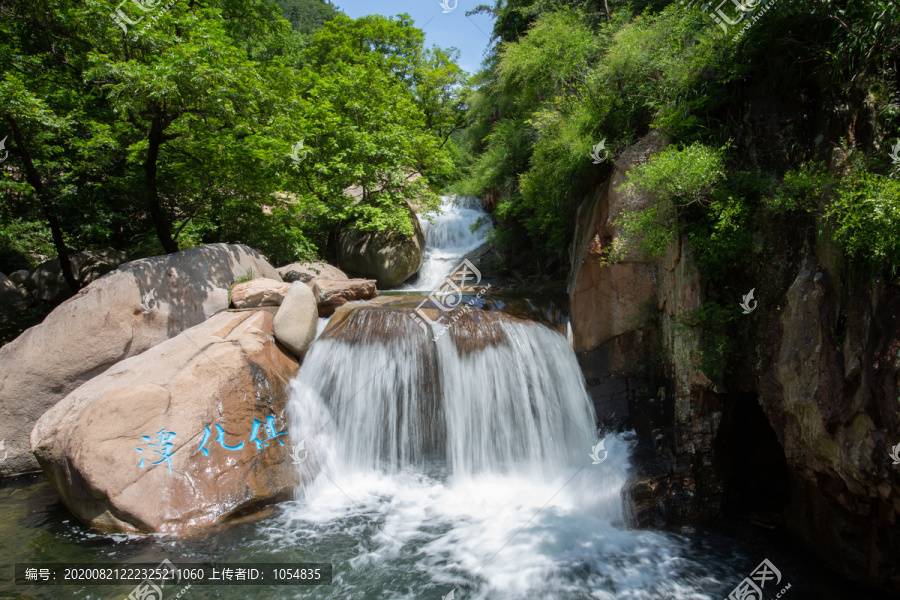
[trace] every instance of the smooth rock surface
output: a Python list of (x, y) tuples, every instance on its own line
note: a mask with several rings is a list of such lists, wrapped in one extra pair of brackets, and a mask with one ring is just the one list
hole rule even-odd
[(342, 271), (336, 267), (327, 263), (321, 262), (310, 262), (306, 263), (294, 263), (278, 268), (277, 271), (281, 276), (283, 281), (288, 282), (300, 281), (312, 287), (316, 281), (320, 279), (337, 280), (346, 280), (350, 278)]
[(396, 231), (370, 232), (363, 232), (356, 230), (345, 230), (340, 233), (338, 247), (338, 261), (341, 269), (354, 277), (376, 279), (379, 290), (396, 287), (417, 272), (422, 264), (425, 241), (424, 231), (414, 213), (410, 208), (409, 213), (415, 232), (410, 238)]
[(265, 306), (280, 306), (291, 284), (264, 278), (258, 278), (250, 281), (237, 284), (231, 289), (231, 301), (235, 308), (244, 309)]
[(372, 299), (377, 296), (376, 281), (371, 279), (351, 279), (347, 280), (317, 280), (313, 288), (313, 293), (317, 303), (319, 317), (326, 317), (332, 315), (337, 308), (351, 301)]
[(579, 208), (578, 219), (580, 226), (573, 241), (571, 278), (569, 288), (571, 303), (571, 323), (573, 335), (573, 349), (577, 352), (592, 350), (613, 338), (636, 328), (640, 311), (656, 304), (657, 282), (657, 261), (631, 253), (615, 264), (607, 265), (602, 263), (603, 256), (622, 235), (615, 222), (621, 215), (653, 206), (653, 199), (648, 195), (635, 193), (623, 188), (630, 170), (646, 161), (652, 154), (665, 147), (666, 141), (654, 133), (645, 137), (618, 157), (611, 179), (605, 186), (598, 187), (591, 198)]
[(213, 314), (228, 307), (228, 286), (251, 268), (257, 274), (275, 279), (280, 276), (259, 254), (243, 245), (213, 244), (166, 255), (130, 262), (95, 281), (56, 308), (43, 321), (0, 349), (0, 440), (4, 440), (9, 457), (0, 464), (0, 476), (36, 470), (38, 465), (31, 451), (28, 435), (40, 416), (73, 390), (123, 359), (139, 354), (188, 328), (203, 322)]
[[(41, 417), (31, 435), (31, 443), (43, 470), (67, 507), (88, 525), (109, 532), (179, 532), (210, 525), (271, 502), (289, 498), (300, 479), (292, 461), (285, 414), (287, 385), (298, 369), (298, 362), (275, 343), (272, 333), (273, 317), (265, 311), (223, 312), (142, 354), (121, 362), (74, 391)], [(315, 461), (306, 460), (303, 468), (312, 469)]]
[(318, 321), (318, 314), (316, 300), (312, 290), (304, 283), (296, 281), (291, 286), (274, 319), (274, 334), (277, 340), (287, 347), (299, 358), (303, 358), (315, 337)]

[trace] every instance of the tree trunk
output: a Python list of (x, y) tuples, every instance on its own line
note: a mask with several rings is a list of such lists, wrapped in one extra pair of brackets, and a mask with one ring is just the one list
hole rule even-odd
[(18, 149), (18, 153), (24, 163), (26, 181), (33, 187), (38, 198), (38, 202), (47, 220), (50, 227), (54, 244), (60, 263), (60, 267), (64, 278), (73, 294), (78, 292), (80, 285), (73, 274), (68, 251), (59, 219), (48, 203), (44, 202), (43, 195), (43, 183), (30, 155), (20, 128), (17, 123), (11, 116), (7, 116)]
[(144, 185), (149, 212), (154, 224), (157, 235), (166, 253), (173, 253), (178, 251), (178, 247), (172, 235), (172, 226), (160, 202), (157, 185), (157, 164), (159, 149), (163, 141), (163, 127), (159, 116), (153, 118), (148, 137), (149, 145), (147, 159), (144, 166), (146, 180)]
[(69, 258), (68, 250), (65, 243), (60, 223), (58, 217), (48, 208), (44, 205), (43, 209), (51, 229), (52, 237), (59, 259), (63, 276), (72, 292), (77, 293), (80, 288), (80, 285), (74, 276)]

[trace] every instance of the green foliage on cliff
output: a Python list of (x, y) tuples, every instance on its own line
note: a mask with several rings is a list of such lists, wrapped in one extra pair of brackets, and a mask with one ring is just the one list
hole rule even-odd
[(621, 234), (604, 257), (606, 264), (617, 262), (631, 252), (637, 252), (647, 260), (653, 260), (662, 256), (666, 248), (684, 228), (678, 217), (692, 206), (698, 205), (708, 209), (715, 222), (722, 220), (727, 229), (737, 209), (732, 198), (718, 198), (712, 201), (710, 197), (724, 177), (724, 149), (715, 149), (699, 143), (695, 143), (682, 149), (670, 147), (650, 157), (648, 162), (633, 169), (628, 175), (628, 181), (619, 188), (619, 192), (627, 195), (646, 194), (655, 202), (647, 208), (626, 213), (615, 219), (614, 224), (621, 227)]
[(832, 175), (821, 163), (810, 163), (787, 173), (769, 203), (774, 213), (806, 212), (815, 214), (822, 224), (822, 233), (830, 238), (841, 250), (851, 265), (872, 273), (896, 277), (900, 272), (900, 181), (884, 175), (873, 173), (863, 166), (843, 176)]
[[(571, 0), (505, 0), (481, 9), (496, 15), (496, 42), (469, 102), (472, 124), (461, 142), (471, 158), (458, 190), (496, 200), (498, 225), (494, 234), (512, 257), (526, 256), (551, 269), (564, 270), (577, 206), (591, 188), (608, 177), (617, 152), (656, 128), (678, 148), (707, 148), (721, 154), (718, 165), (705, 173), (721, 175), (702, 202), (687, 210), (663, 201), (641, 214), (623, 216), (620, 223), (648, 254), (658, 254), (675, 232), (688, 233), (702, 256), (738, 257), (749, 248), (745, 228), (758, 218), (759, 200), (784, 187), (773, 184), (802, 163), (821, 156), (838, 124), (849, 129), (856, 154), (884, 152), (883, 139), (900, 129), (898, 69), (900, 62), (900, 4), (887, 2), (808, 0), (751, 9), (724, 32), (698, 3)], [(879, 216), (891, 214), (890, 190), (872, 182), (854, 165), (847, 173), (859, 172), (861, 196), (847, 188), (830, 213), (813, 200), (835, 229), (835, 238), (855, 261), (869, 253), (876, 262), (893, 261), (891, 246), (866, 248), (863, 235), (887, 226), (892, 217), (865, 215), (860, 207), (876, 208)], [(652, 161), (660, 176), (645, 175), (646, 187), (665, 197), (678, 190), (681, 173), (663, 164), (677, 155), (667, 154)], [(602, 140), (610, 159), (594, 165), (590, 149)], [(704, 270), (721, 279), (727, 270), (710, 259)], [(874, 160), (866, 172), (886, 176), (890, 166)]]

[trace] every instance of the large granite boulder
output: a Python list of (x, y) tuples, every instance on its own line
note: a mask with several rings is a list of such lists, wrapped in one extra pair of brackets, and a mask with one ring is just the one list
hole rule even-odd
[(316, 459), (304, 461), (301, 472), (293, 464), (285, 410), (288, 384), (299, 368), (296, 359), (278, 346), (273, 337), (273, 317), (265, 311), (223, 312), (141, 354), (122, 361), (69, 394), (40, 418), (31, 434), (31, 444), (40, 465), (65, 505), (86, 524), (104, 531), (127, 532), (179, 532), (216, 523), (271, 502), (290, 498), (294, 487), (311, 475)]
[[(55, 305), (72, 296), (71, 290), (64, 278), (59, 258), (58, 257), (43, 263), (28, 276), (24, 283), (25, 287), (32, 293), (37, 303)], [(68, 256), (74, 277), (80, 285), (84, 286), (113, 270), (128, 260), (127, 255), (123, 252), (109, 248), (101, 250), (87, 250), (74, 253)]]
[(313, 287), (313, 293), (317, 303), (319, 317), (326, 317), (332, 315), (336, 309), (350, 301), (367, 300), (377, 296), (376, 281), (371, 279), (327, 280), (320, 279), (316, 281)]
[(320, 279), (335, 280), (345, 280), (349, 279), (345, 273), (336, 267), (327, 263), (321, 262), (308, 262), (306, 263), (294, 263), (278, 268), (277, 271), (281, 276), (283, 281), (288, 282), (300, 281), (307, 284), (312, 288), (315, 282)]
[(249, 281), (237, 284), (231, 289), (231, 301), (235, 308), (241, 309), (268, 306), (280, 306), (291, 284), (266, 278), (257, 278)]
[(259, 254), (243, 245), (212, 244), (172, 254), (130, 262), (95, 281), (51, 312), (42, 323), (29, 329), (13, 341), (0, 348), (0, 440), (4, 440), (10, 456), (0, 463), (0, 477), (37, 469), (38, 465), (30, 449), (28, 434), (40, 416), (76, 388), (122, 360), (137, 355), (195, 325), (228, 306), (228, 289), (231, 283), (248, 272), (278, 280), (279, 275)]
[(296, 281), (291, 286), (275, 316), (274, 327), (274, 334), (277, 340), (283, 344), (299, 358), (303, 358), (315, 338), (318, 322), (318, 314), (316, 300), (312, 291), (306, 284)]
[(338, 261), (341, 268), (350, 276), (376, 280), (378, 288), (385, 289), (397, 286), (415, 274), (421, 267), (425, 245), (425, 237), (420, 222), (410, 208), (409, 215), (414, 228), (414, 235), (408, 237), (397, 231), (365, 232), (354, 229), (346, 229), (340, 233), (338, 243)]
[(30, 294), (23, 288), (18, 286), (4, 274), (0, 273), (0, 318), (7, 317), (15, 312), (31, 306), (32, 302)]

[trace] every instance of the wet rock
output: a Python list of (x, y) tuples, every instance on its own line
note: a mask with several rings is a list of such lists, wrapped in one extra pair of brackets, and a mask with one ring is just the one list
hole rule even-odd
[(290, 498), (294, 487), (311, 476), (316, 459), (306, 460), (300, 474), (293, 464), (285, 414), (287, 385), (298, 369), (297, 360), (274, 343), (272, 316), (264, 311), (223, 312), (135, 357), (127, 358), (72, 392), (40, 418), (30, 437), (35, 456), (65, 505), (86, 524), (108, 532), (181, 532), (217, 523), (275, 501)]
[(172, 254), (129, 262), (95, 281), (52, 311), (43, 321), (0, 349), (0, 440), (5, 440), (9, 456), (0, 465), (0, 476), (38, 469), (38, 465), (30, 449), (28, 435), (39, 417), (76, 388), (126, 358), (137, 355), (203, 321), (213, 314), (228, 307), (228, 287), (233, 281), (249, 271), (275, 279), (280, 276), (259, 254), (243, 245), (212, 244)]

